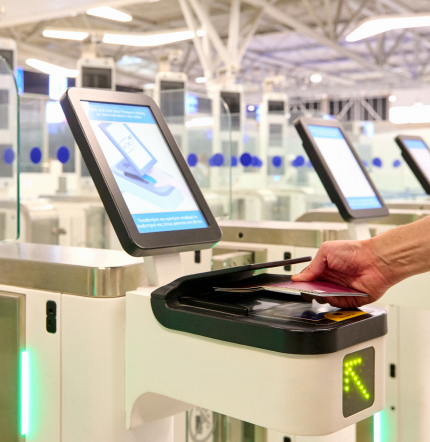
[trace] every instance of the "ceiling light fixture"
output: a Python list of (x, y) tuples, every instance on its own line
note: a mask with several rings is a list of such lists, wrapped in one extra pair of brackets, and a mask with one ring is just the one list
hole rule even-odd
[(205, 36), (206, 33), (205, 30), (201, 29), (199, 29), (196, 31), (196, 35), (199, 37), (201, 37)]
[(316, 73), (314, 75), (313, 73), (310, 77), (311, 82), (316, 83), (318, 83), (322, 81), (322, 76), (320, 74)]
[(390, 15), (370, 18), (360, 23), (357, 28), (346, 37), (346, 42), (355, 42), (390, 30), (412, 28), (430, 26), (430, 14), (426, 13), (424, 14), (416, 14), (407, 16), (403, 15)]
[(203, 76), (204, 77), (197, 77), (195, 80), (196, 83), (205, 83), (207, 82), (207, 78)]
[(398, 98), (394, 95), (390, 95), (389, 97), (389, 101), (391, 102), (395, 102), (397, 99)]
[(177, 42), (187, 40), (194, 38), (196, 34), (192, 31), (188, 30), (182, 30), (178, 31), (168, 32), (153, 34), (134, 35), (120, 34), (105, 34), (103, 38), (104, 43), (120, 45), (124, 45), (146, 47), (158, 46)]
[(68, 77), (76, 78), (80, 72), (77, 70), (64, 68), (62, 67), (45, 62), (35, 59), (27, 59), (26, 64), (40, 71), (50, 75), (60, 75)]
[(44, 30), (42, 34), (45, 37), (51, 38), (66, 39), (72, 40), (81, 41), (85, 39), (89, 36), (89, 32), (72, 31), (50, 30)]
[(132, 16), (107, 6), (92, 8), (87, 10), (86, 14), (90, 15), (111, 20), (123, 22), (128, 22), (132, 20)]

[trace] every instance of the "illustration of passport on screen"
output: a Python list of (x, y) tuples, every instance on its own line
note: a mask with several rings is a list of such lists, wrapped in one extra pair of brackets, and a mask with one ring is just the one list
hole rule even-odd
[[(122, 192), (127, 191), (137, 196), (142, 197), (159, 206), (171, 209), (178, 207), (184, 198), (181, 192), (172, 185), (167, 185), (157, 186), (158, 177), (163, 176), (170, 176), (155, 165), (159, 162), (133, 132), (127, 124), (118, 122), (110, 123), (104, 122), (99, 124), (99, 127), (118, 150), (124, 158), (117, 163), (112, 169), (113, 173), (122, 179), (120, 188)], [(154, 195), (142, 195), (141, 189), (145, 189)]]

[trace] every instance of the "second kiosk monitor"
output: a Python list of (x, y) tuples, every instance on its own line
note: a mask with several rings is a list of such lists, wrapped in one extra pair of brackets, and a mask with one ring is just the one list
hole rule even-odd
[(401, 150), (402, 156), (424, 189), (427, 194), (430, 194), (430, 152), (429, 148), (422, 138), (418, 136), (398, 135), (395, 140)]
[(313, 118), (301, 118), (294, 123), (303, 143), (304, 148), (327, 192), (333, 203), (335, 203), (341, 215), (346, 221), (387, 216), (389, 211), (363, 165), (351, 142), (345, 134), (341, 124), (336, 121)]

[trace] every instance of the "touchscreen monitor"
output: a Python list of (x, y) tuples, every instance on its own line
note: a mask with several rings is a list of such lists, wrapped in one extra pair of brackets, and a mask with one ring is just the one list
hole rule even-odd
[(327, 190), (333, 202), (337, 204), (341, 214), (345, 219), (358, 218), (369, 218), (377, 216), (386, 216), (388, 212), (382, 200), (350, 142), (346, 137), (339, 123), (316, 119), (302, 119), (297, 122), (296, 127), (303, 139), (305, 148), (315, 168)]
[[(119, 231), (128, 233), (128, 238), (126, 251), (133, 249), (135, 254), (141, 255), (144, 249), (165, 249), (183, 246), (187, 249), (194, 243), (193, 249), (203, 248), (199, 244), (216, 242), (220, 236), (220, 231), (208, 207), (158, 109), (152, 100), (141, 95), (139, 99), (129, 100), (137, 94), (96, 91), (91, 94), (88, 90), (82, 90), (75, 93), (72, 88), (62, 101), (66, 116), (102, 199), (107, 209), (113, 205), (117, 208), (117, 216), (110, 210), (109, 216), (115, 219), (114, 227), (120, 237)], [(75, 109), (68, 108), (70, 97)], [(78, 140), (83, 136), (87, 139), (87, 143)], [(79, 124), (80, 128), (74, 125), (74, 121)], [(130, 241), (134, 242), (134, 248), (130, 245)]]
[(430, 149), (421, 137), (402, 135), (395, 138), (395, 140), (401, 149), (403, 157), (423, 187), (427, 194), (430, 194)]

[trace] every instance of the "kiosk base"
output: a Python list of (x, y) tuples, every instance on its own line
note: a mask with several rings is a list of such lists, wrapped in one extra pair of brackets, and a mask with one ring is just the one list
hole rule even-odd
[[(173, 400), (196, 405), (248, 422), (288, 434), (315, 436), (330, 434), (352, 425), (381, 410), (384, 405), (385, 358), (384, 354), (385, 336), (376, 338), (334, 353), (318, 355), (291, 355), (227, 342), (165, 328), (155, 319), (151, 306), (151, 294), (154, 287), (145, 287), (126, 294), (126, 409), (128, 426), (137, 412), (136, 401), (144, 404), (150, 393), (166, 396), (166, 407), (173, 407)], [(373, 404), (368, 408), (347, 417), (343, 416), (343, 366), (345, 356), (373, 346), (375, 353), (375, 395)]]

